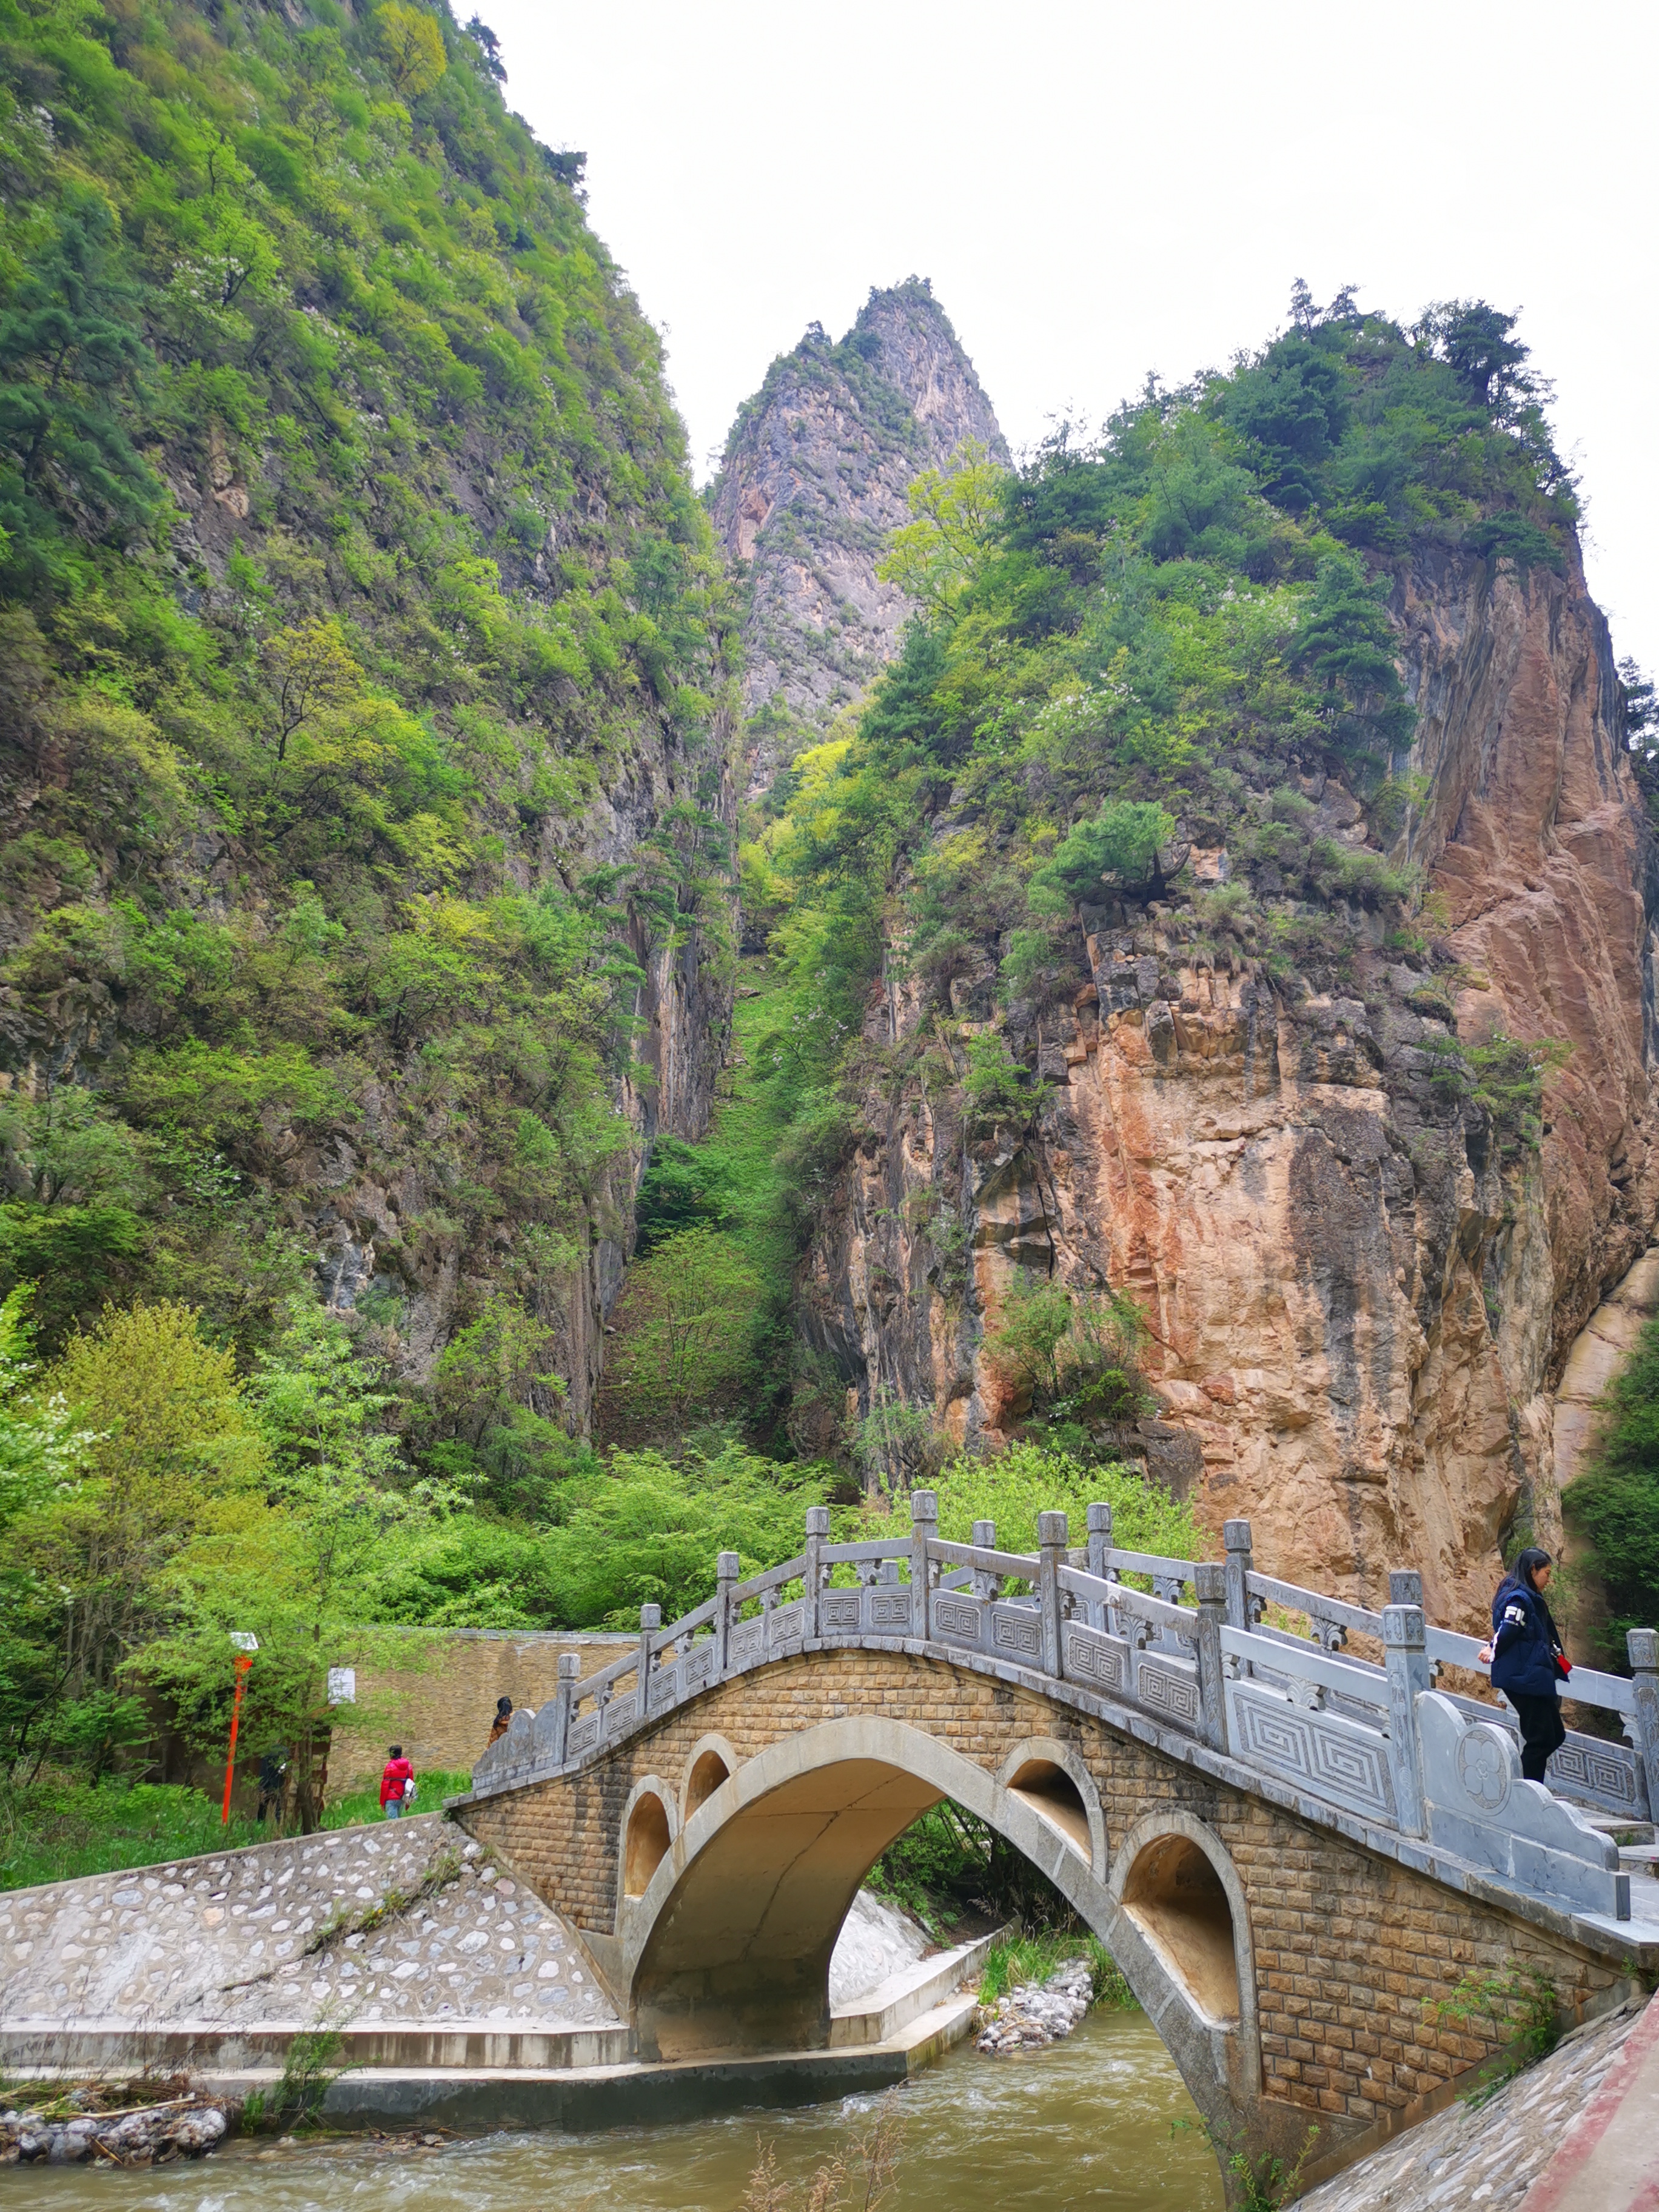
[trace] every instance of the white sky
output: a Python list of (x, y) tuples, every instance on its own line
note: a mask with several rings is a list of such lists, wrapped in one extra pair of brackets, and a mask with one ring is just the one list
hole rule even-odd
[(505, 52), (508, 100), (549, 143), (586, 149), (591, 218), (668, 342), (670, 374), (705, 479), (738, 405), (813, 319), (839, 337), (873, 284), (929, 275), (1018, 450), (1060, 410), (1098, 418), (1154, 368), (1171, 382), (1262, 341), (1283, 320), (1291, 279), (1304, 275), (1320, 301), (1352, 281), (1362, 302), (1409, 321), (1428, 300), (1478, 295), (1522, 314), (1520, 333), (1558, 387), (1557, 437), (1582, 471), (1590, 584), (1612, 621), (1615, 652), (1659, 666), (1659, 455), (1651, 423), (1659, 316), (1654, 100), (1659, 42), (1652, 6), (1471, 0), (1142, 2), (1040, 0), (993, 9), (980, 0), (842, 0), (810, 9), (776, 0), (478, 0)]

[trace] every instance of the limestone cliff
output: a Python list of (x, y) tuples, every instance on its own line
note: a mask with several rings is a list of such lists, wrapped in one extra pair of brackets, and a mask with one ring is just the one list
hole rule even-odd
[(1005, 460), (1007, 448), (973, 368), (927, 282), (913, 279), (888, 291), (873, 291), (844, 340), (833, 344), (817, 324), (769, 371), (761, 390), (738, 416), (711, 497), (714, 526), (731, 557), (748, 568), (744, 703), (750, 722), (750, 792), (758, 793), (805, 732), (821, 732), (835, 712), (859, 695), (891, 656), (909, 607), (902, 594), (875, 576), (887, 532), (906, 519), (905, 489), (920, 471), (945, 463), (965, 440), (975, 440)]
[[(1552, 1396), (1576, 1333), (1647, 1244), (1656, 1214), (1653, 850), (1621, 743), (1608, 634), (1573, 558), (1562, 574), (1427, 553), (1403, 567), (1389, 611), (1418, 722), (1406, 771), (1416, 805), (1387, 838), (1340, 784), (1308, 775), (1309, 830), (1426, 869), (1428, 937), (1388, 932), (1380, 915), (1361, 916), (1364, 949), (1344, 988), (1317, 994), (1264, 959), (1199, 945), (1181, 894), (1083, 909), (1088, 981), (1056, 1014), (994, 1000), (995, 941), (950, 987), (963, 1033), (997, 1028), (1050, 1089), (1029, 1133), (976, 1136), (949, 1084), (898, 1098), (872, 1083), (860, 1103), (865, 1138), (822, 1218), (802, 1277), (806, 1334), (868, 1403), (880, 1387), (932, 1403), (952, 1437), (996, 1438), (1021, 1410), (983, 1342), (1020, 1267), (1132, 1291), (1149, 1317), (1148, 1370), (1162, 1413), (1121, 1440), (1213, 1521), (1247, 1514), (1271, 1568), (1377, 1598), (1391, 1564), (1420, 1564), (1438, 1617), (1478, 1620), (1506, 1532), (1528, 1522), (1547, 1541), (1559, 1528)], [(1495, 1037), (1557, 1040), (1570, 1050), (1547, 1085), (1538, 1144), (1446, 1079), (1452, 1036), (1466, 1046)], [(895, 945), (868, 1014), (866, 1038), (884, 1048), (915, 1035), (927, 1002)], [(1224, 880), (1229, 855), (1188, 824), (1195, 867)]]

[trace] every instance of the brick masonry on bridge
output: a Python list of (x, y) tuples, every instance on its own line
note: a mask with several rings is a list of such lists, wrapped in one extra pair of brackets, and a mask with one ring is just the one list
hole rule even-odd
[(465, 1806), (465, 1822), (580, 1929), (608, 1935), (616, 1924), (618, 1835), (634, 1786), (655, 1776), (678, 1797), (696, 1747), (706, 1735), (722, 1737), (742, 1762), (781, 1738), (828, 1721), (884, 1717), (925, 1733), (991, 1774), (1030, 1740), (1060, 1740), (1082, 1758), (1100, 1796), (1110, 1854), (1148, 1817), (1182, 1814), (1206, 1824), (1229, 1852), (1249, 1903), (1265, 2097), (1335, 2118), (1342, 2133), (1369, 2128), (1437, 2092), (1497, 2047), (1498, 2033), (1433, 2021), (1431, 2008), (1467, 1972), (1501, 1973), (1513, 1960), (1542, 1967), (1570, 2010), (1581, 2013), (1625, 1981), (1620, 1966), (1531, 1921), (1449, 1888), (1276, 1805), (1169, 1758), (1124, 1732), (1018, 1686), (903, 1651), (816, 1651), (781, 1661), (696, 1698), (583, 1770)]

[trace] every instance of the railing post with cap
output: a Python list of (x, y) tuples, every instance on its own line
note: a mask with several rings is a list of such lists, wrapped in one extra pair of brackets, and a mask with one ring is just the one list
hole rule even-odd
[(659, 1604), (648, 1603), (641, 1606), (640, 1613), (641, 1636), (636, 1669), (637, 1681), (636, 1718), (642, 1722), (648, 1715), (652, 1668), (652, 1638), (661, 1626), (661, 1609)]
[[(1389, 1754), (1398, 1822), (1402, 1832), (1417, 1837), (1426, 1833), (1416, 1698), (1431, 1686), (1430, 1664), (1425, 1651), (1425, 1626), (1420, 1603), (1394, 1601), (1382, 1609), (1382, 1628), (1389, 1695)], [(1395, 1585), (1420, 1588), (1420, 1576), (1390, 1576), (1391, 1595)]]
[[(1112, 1546), (1113, 1527), (1112, 1508), (1108, 1501), (1090, 1502), (1086, 1507), (1088, 1571), (1091, 1577), (1103, 1582), (1108, 1577), (1108, 1556)], [(1088, 1611), (1089, 1625), (1103, 1631), (1109, 1628), (1105, 1600), (1091, 1601)]]
[(1062, 1610), (1059, 1570), (1067, 1561), (1068, 1523), (1066, 1513), (1050, 1510), (1038, 1515), (1039, 1569), (1038, 1589), (1043, 1671), (1058, 1679), (1063, 1673)]
[(823, 1545), (830, 1532), (830, 1512), (826, 1505), (815, 1505), (805, 1508), (805, 1537), (803, 1586), (803, 1624), (805, 1638), (815, 1641), (820, 1634), (820, 1594), (823, 1578), (821, 1554)]
[(553, 1765), (562, 1765), (566, 1759), (571, 1713), (580, 1673), (580, 1657), (576, 1652), (560, 1653), (556, 1664), (556, 1682), (550, 1754)]
[(738, 1553), (724, 1550), (716, 1556), (717, 1596), (714, 1624), (715, 1644), (715, 1680), (725, 1677), (729, 1667), (732, 1605), (732, 1594), (741, 1571)]
[(1237, 1631), (1247, 1631), (1252, 1626), (1248, 1577), (1252, 1567), (1253, 1549), (1251, 1524), (1248, 1519), (1229, 1519), (1224, 1522), (1223, 1534), (1224, 1549), (1225, 1602), (1228, 1625)]
[(1218, 1562), (1198, 1562), (1194, 1565), (1198, 1619), (1197, 1644), (1204, 1739), (1212, 1750), (1225, 1752), (1229, 1745), (1220, 1630), (1227, 1616), (1227, 1568)]
[(1655, 1818), (1655, 1808), (1659, 1807), (1659, 1632), (1646, 1627), (1627, 1632), (1627, 1650), (1632, 1668), (1635, 1700), (1632, 1729), (1638, 1768), (1646, 1792), (1648, 1818)]
[(923, 1642), (930, 1640), (932, 1608), (927, 1547), (929, 1540), (937, 1538), (938, 1512), (936, 1494), (930, 1490), (918, 1490), (911, 1495), (912, 1528), (910, 1557), (912, 1636)]

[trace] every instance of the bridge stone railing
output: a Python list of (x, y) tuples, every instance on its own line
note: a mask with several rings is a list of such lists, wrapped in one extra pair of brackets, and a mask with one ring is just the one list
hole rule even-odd
[[(1182, 1560), (1114, 1547), (1109, 1505), (1088, 1506), (1086, 1545), (1072, 1548), (1066, 1514), (1040, 1514), (1035, 1554), (999, 1551), (992, 1522), (975, 1522), (967, 1545), (939, 1538), (934, 1494), (915, 1492), (908, 1536), (832, 1544), (827, 1507), (808, 1508), (803, 1553), (747, 1579), (734, 1553), (717, 1556), (715, 1596), (665, 1627), (657, 1606), (642, 1607), (638, 1645), (584, 1680), (574, 1654), (560, 1658), (557, 1694), (534, 1717), (522, 1711), (474, 1767), (473, 1795), (489, 1796), (586, 1761), (708, 1687), (806, 1647), (928, 1648), (1073, 1686), (1105, 1711), (1127, 1711), (1335, 1810), (1468, 1859), (1527, 1893), (1602, 1917), (1630, 1918), (1630, 1884), (1612, 1838), (1589, 1826), (1577, 1807), (1645, 1821), (1659, 1807), (1659, 1634), (1630, 1632), (1631, 1679), (1574, 1668), (1570, 1696), (1618, 1716), (1624, 1741), (1572, 1732), (1550, 1764), (1548, 1792), (1521, 1780), (1517, 1724), (1509, 1710), (1433, 1687), (1443, 1665), (1482, 1674), (1479, 1640), (1425, 1622), (1420, 1575), (1395, 1571), (1380, 1613), (1255, 1571), (1249, 1522), (1226, 1522), (1223, 1562)], [(1378, 1658), (1347, 1650), (1352, 1635), (1369, 1639)]]

